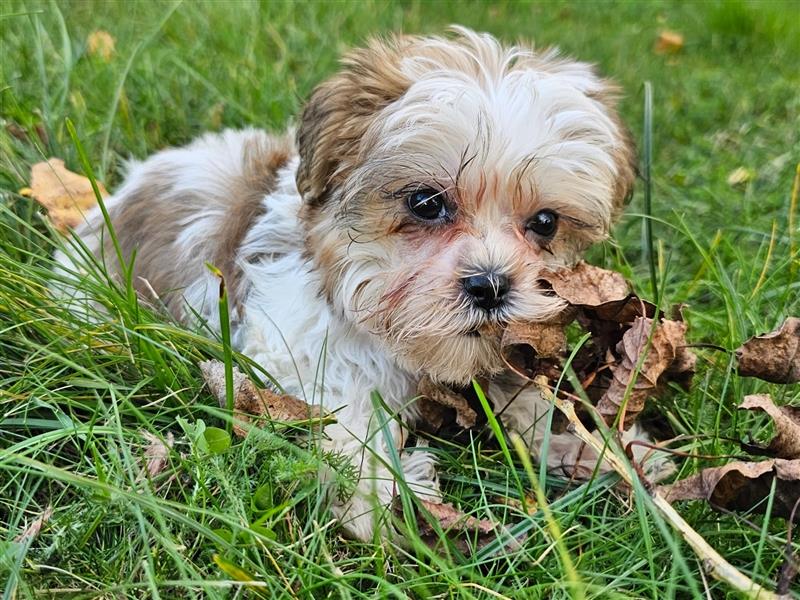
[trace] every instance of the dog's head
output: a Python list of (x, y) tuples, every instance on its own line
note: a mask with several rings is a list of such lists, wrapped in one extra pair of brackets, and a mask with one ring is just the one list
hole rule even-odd
[(633, 146), (614, 109), (616, 89), (585, 64), (559, 58), (555, 52), (536, 53), (523, 47), (504, 48), (491, 36), (458, 28), (453, 38), (398, 37), (374, 42), (344, 58), (343, 70), (315, 90), (303, 114), (298, 133), (300, 161), (296, 182), (304, 200), (303, 218), (307, 234), (306, 245), (329, 301), (343, 317), (382, 338), (403, 366), (442, 381), (462, 383), (477, 375), (500, 370), (498, 330), (511, 320), (544, 320), (562, 309), (560, 301), (543, 291), (537, 281), (542, 268), (571, 263), (588, 245), (605, 237), (634, 182)]

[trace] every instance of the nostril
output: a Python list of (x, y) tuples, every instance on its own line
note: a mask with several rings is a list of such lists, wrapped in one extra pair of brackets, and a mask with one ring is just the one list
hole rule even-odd
[(462, 280), (465, 292), (471, 296), (476, 304), (481, 307), (488, 310), (496, 307), (501, 304), (503, 298), (511, 288), (507, 276), (490, 273), (467, 277)]

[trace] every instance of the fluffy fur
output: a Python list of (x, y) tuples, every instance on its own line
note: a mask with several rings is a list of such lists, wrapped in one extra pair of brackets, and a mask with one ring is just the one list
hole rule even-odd
[[(464, 384), (474, 377), (501, 373), (498, 332), (510, 320), (544, 320), (561, 310), (560, 301), (541, 291), (536, 279), (543, 268), (572, 263), (589, 244), (604, 238), (634, 183), (633, 149), (613, 107), (616, 89), (585, 64), (519, 46), (504, 48), (493, 37), (458, 28), (450, 38), (406, 36), (374, 41), (344, 58), (342, 70), (316, 89), (305, 108), (294, 140), (251, 129), (206, 135), (184, 148), (165, 150), (132, 167), (124, 185), (107, 204), (125, 257), (137, 251), (133, 275), (142, 295), (190, 323), (195, 317), (217, 329), (217, 285), (203, 264), (210, 261), (223, 270), (233, 298), (233, 337), (236, 347), (265, 367), (289, 392), (337, 411), (338, 423), (326, 428), (325, 448), (350, 456), (362, 475), (355, 495), (333, 507), (351, 535), (367, 539), (375, 529), (375, 508), (390, 505), (395, 488), (371, 395), (376, 389), (401, 422), (412, 425), (417, 417), (413, 396), (422, 373), (442, 382)], [(528, 391), (503, 411), (507, 426), (524, 434), (535, 454), (539, 451), (547, 402)], [(477, 307), (464, 292), (463, 278), (487, 272), (507, 276), (511, 286), (504, 303), (493, 311)], [(432, 187), (445, 196), (453, 218), (435, 224), (415, 218), (405, 202), (410, 192)], [(433, 458), (422, 451), (403, 455), (404, 478), (418, 493), (439, 498)], [(569, 470), (597, 459), (578, 456), (579, 442), (570, 436), (557, 436), (550, 450), (550, 466)], [(113, 256), (100, 214), (94, 213), (77, 232), (95, 252)], [(529, 218), (544, 208), (559, 214), (559, 232), (545, 244), (525, 228)], [(505, 408), (517, 383), (504, 376), (492, 383), (492, 401)], [(406, 429), (395, 419), (389, 425), (396, 446), (402, 448)], [(69, 255), (58, 259), (74, 269)]]

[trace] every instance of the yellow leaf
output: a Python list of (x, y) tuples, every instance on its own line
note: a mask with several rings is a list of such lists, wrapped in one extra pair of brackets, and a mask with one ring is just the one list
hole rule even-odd
[(673, 31), (665, 30), (660, 32), (655, 45), (655, 52), (659, 54), (672, 54), (676, 53), (682, 49), (684, 45), (684, 38), (682, 34)]
[(731, 186), (735, 186), (744, 184), (752, 180), (755, 174), (753, 171), (744, 167), (739, 167), (731, 172), (728, 176), (727, 183)]
[(87, 40), (87, 48), (89, 56), (97, 57), (108, 63), (115, 52), (115, 39), (107, 31), (101, 30), (95, 30), (88, 35)]
[[(85, 213), (96, 205), (96, 198), (90, 182), (86, 177), (69, 171), (64, 165), (63, 159), (52, 158), (45, 162), (40, 162), (31, 167), (31, 183), (30, 188), (20, 190), (34, 199), (47, 210), (48, 218), (56, 229), (65, 233), (69, 228), (73, 228), (83, 222)], [(105, 197), (109, 194), (101, 183), (97, 182), (101, 195)]]
[(248, 583), (250, 582), (254, 582), (257, 580), (252, 575), (239, 567), (228, 562), (219, 555), (217, 554), (213, 554), (212, 559), (221, 570), (227, 575), (236, 581)]

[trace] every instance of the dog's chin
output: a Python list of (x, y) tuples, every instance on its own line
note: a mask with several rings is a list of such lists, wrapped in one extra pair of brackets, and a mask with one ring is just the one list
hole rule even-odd
[(420, 335), (391, 344), (401, 366), (411, 373), (428, 375), (434, 382), (458, 385), (469, 385), (472, 379), (476, 377), (496, 375), (504, 369), (500, 353), (499, 335), (495, 331), (475, 330), (448, 337), (440, 337)]

